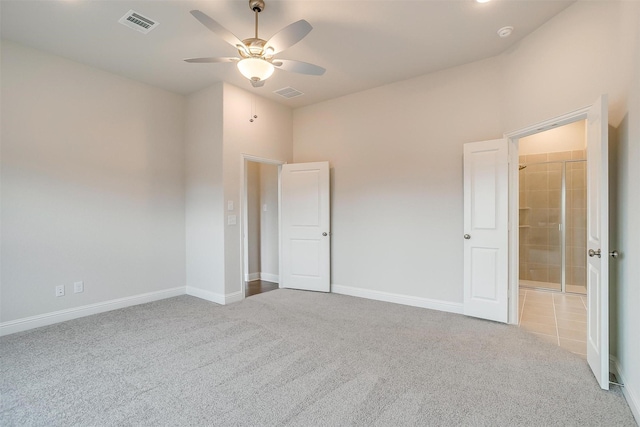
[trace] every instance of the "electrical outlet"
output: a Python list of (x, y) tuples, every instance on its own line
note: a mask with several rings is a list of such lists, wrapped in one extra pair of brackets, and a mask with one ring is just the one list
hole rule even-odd
[(80, 282), (74, 282), (74, 293), (79, 293), (83, 292), (84, 288), (83, 281), (78, 281)]
[(55, 287), (55, 295), (56, 297), (60, 297), (65, 295), (65, 290), (64, 285), (60, 285)]

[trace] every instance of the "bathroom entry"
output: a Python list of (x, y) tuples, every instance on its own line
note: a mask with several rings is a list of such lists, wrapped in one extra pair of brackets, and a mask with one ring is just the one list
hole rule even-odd
[(245, 233), (244, 268), (245, 296), (249, 296), (278, 288), (279, 278), (279, 243), (278, 182), (278, 165), (246, 160), (245, 167), (246, 192), (245, 197)]
[(575, 294), (586, 295), (587, 232), (586, 122), (582, 120), (519, 139), (519, 285), (521, 289), (538, 289)]

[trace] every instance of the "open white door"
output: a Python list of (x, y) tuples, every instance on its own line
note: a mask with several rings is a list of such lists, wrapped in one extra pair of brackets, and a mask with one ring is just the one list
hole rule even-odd
[(282, 166), (281, 177), (281, 277), (280, 287), (326, 292), (330, 292), (330, 222), (329, 199), (329, 162), (324, 162), (288, 164)]
[(464, 298), (463, 311), (465, 315), (507, 323), (508, 316), (508, 144), (506, 139), (493, 140), (464, 144)]
[(608, 164), (608, 110), (607, 97), (603, 96), (588, 109), (587, 120), (587, 255), (587, 289), (588, 307), (587, 330), (587, 360), (598, 382), (602, 389), (609, 390), (609, 346), (608, 311), (609, 297), (608, 293), (609, 281), (609, 241)]

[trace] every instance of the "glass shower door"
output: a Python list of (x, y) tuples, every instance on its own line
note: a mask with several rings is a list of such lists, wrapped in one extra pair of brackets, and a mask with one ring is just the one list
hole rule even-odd
[(563, 291), (563, 267), (564, 263), (562, 221), (563, 217), (564, 183), (563, 162), (545, 162), (525, 165), (519, 172), (520, 188), (520, 258), (519, 273), (521, 286)]

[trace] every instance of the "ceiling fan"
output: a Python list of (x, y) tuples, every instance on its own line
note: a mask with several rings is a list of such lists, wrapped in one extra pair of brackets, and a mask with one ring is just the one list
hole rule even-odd
[(190, 58), (183, 60), (190, 63), (204, 63), (237, 62), (237, 66), (242, 75), (249, 79), (254, 87), (260, 87), (264, 85), (264, 81), (273, 74), (275, 67), (287, 71), (310, 75), (322, 75), (326, 70), (319, 66), (299, 61), (283, 59), (273, 59), (275, 55), (292, 46), (301, 40), (312, 30), (312, 26), (305, 20), (300, 20), (289, 25), (266, 41), (258, 37), (258, 16), (265, 6), (264, 0), (249, 0), (250, 9), (255, 12), (255, 37), (240, 40), (233, 34), (206, 14), (198, 10), (194, 10), (190, 12), (196, 19), (211, 31), (238, 50), (239, 57)]

